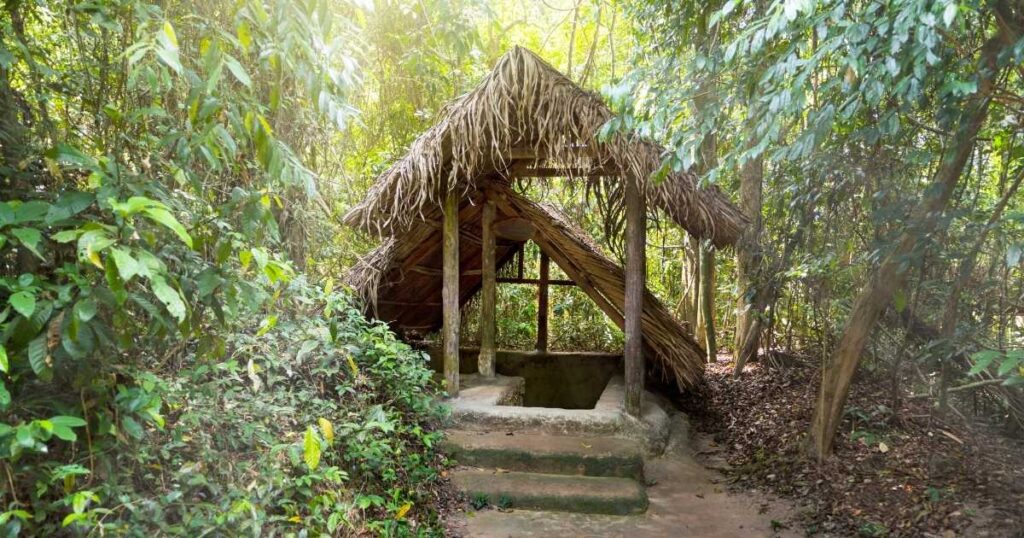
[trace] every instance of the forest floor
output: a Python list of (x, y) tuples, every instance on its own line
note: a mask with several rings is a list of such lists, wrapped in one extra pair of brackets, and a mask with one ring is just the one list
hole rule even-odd
[(939, 421), (929, 398), (904, 398), (897, 406), (892, 403), (892, 381), (865, 371), (855, 380), (833, 458), (820, 467), (802, 455), (820, 374), (811, 361), (792, 361), (785, 367), (754, 364), (740, 380), (733, 379), (727, 356), (707, 368), (707, 392), (686, 397), (681, 407), (689, 414), (698, 438), (708, 442), (697, 450), (696, 459), (709, 468), (724, 473), (730, 491), (771, 493), (792, 501), (798, 507), (783, 524), (807, 533), (831, 536), (1024, 536), (1024, 471), (1019, 464), (1024, 454), (1024, 442), (1007, 438), (984, 425), (972, 424), (951, 414)]

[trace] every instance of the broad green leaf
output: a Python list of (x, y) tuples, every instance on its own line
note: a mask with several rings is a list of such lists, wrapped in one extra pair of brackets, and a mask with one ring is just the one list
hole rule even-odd
[(179, 74), (183, 73), (183, 68), (180, 61), (177, 49), (171, 49), (164, 47), (158, 47), (156, 50), (157, 55), (163, 63)]
[(34, 373), (42, 378), (49, 368), (48, 359), (47, 340), (45, 332), (30, 342), (27, 348), (27, 352), (30, 365)]
[(12, 400), (11, 394), (8, 390), (4, 381), (0, 380), (0, 409), (6, 409), (10, 404)]
[(957, 14), (958, 8), (958, 4), (955, 0), (949, 2), (946, 6), (943, 13), (943, 21), (946, 27), (951, 26)]
[(121, 280), (125, 283), (129, 282), (134, 276), (148, 274), (147, 268), (136, 260), (127, 249), (119, 247), (115, 247), (111, 249), (110, 253), (116, 267)]
[(983, 350), (972, 355), (971, 359), (974, 363), (967, 375), (976, 375), (983, 371), (997, 358), (1001, 356), (1001, 353), (995, 350)]
[(187, 245), (192, 249), (193, 242), (191, 237), (180, 223), (167, 209), (159, 207), (150, 207), (143, 210), (143, 215), (156, 222), (163, 225), (173, 231)]
[(10, 368), (8, 355), (6, 349), (3, 345), (0, 345), (0, 370), (4, 373), (8, 373)]
[(52, 205), (45, 218), (46, 224), (52, 224), (72, 217), (83, 211), (91, 205), (95, 199), (94, 195), (90, 193), (78, 191), (70, 191), (61, 195), (55, 204)]
[(26, 318), (31, 318), (36, 306), (36, 298), (31, 292), (25, 291), (20, 291), (10, 296), (9, 301), (10, 305), (20, 314)]
[(165, 306), (170, 314), (180, 322), (185, 320), (186, 315), (186, 307), (178, 291), (167, 283), (163, 276), (157, 275), (151, 275), (150, 280), (152, 290), (157, 297)]
[(319, 464), (321, 456), (321, 449), (320, 442), (316, 435), (312, 426), (308, 426), (304, 437), (303, 450), (303, 459), (310, 471), (315, 471)]
[(11, 230), (11, 232), (19, 241), (19, 242), (40, 259), (46, 260), (45, 259), (38, 250), (38, 245), (42, 237), (42, 236), (39, 230), (34, 228), (16, 228)]
[(61, 415), (59, 416), (55, 416), (49, 419), (52, 424), (68, 427), (82, 427), (87, 424), (85, 420), (81, 418), (73, 416), (67, 416)]
[(74, 147), (66, 144), (59, 144), (48, 152), (49, 156), (60, 163), (77, 167), (89, 170), (98, 170), (98, 164), (96, 160)]
[(251, 88), (252, 84), (252, 81), (245, 69), (234, 57), (226, 56), (225, 62), (229, 70), (236, 79), (244, 85)]
[(133, 417), (126, 415), (122, 415), (122, 427), (133, 439), (141, 439), (144, 435), (144, 430), (140, 424)]
[(90, 297), (81, 300), (76, 303), (74, 309), (77, 318), (83, 322), (88, 322), (96, 315), (97, 307), (95, 300)]
[(20, 224), (30, 222), (42, 222), (45, 216), (48, 212), (50, 208), (50, 204), (44, 201), (34, 200), (17, 205), (14, 209), (14, 215), (11, 224)]

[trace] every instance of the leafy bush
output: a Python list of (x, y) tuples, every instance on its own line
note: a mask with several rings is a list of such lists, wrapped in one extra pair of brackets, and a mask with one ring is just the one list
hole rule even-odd
[(263, 530), (304, 534), (429, 531), (437, 525), (432, 505), (423, 502), (439, 467), (430, 425), (436, 413), (425, 359), (394, 339), (385, 326), (363, 320), (346, 292), (312, 287), (292, 262), (304, 262), (304, 227), (323, 208), (316, 177), (293, 147), (307, 147), (309, 138), (344, 125), (351, 112), (346, 96), (356, 82), (346, 22), (356, 9), (342, 2), (267, 2), (252, 0), (170, 4), (134, 0), (42, 1), (6, 3), (0, 10), (0, 269), (0, 472), (4, 482), (0, 523), (4, 535), (93, 532), (194, 535)]
[(81, 401), (91, 421), (63, 415), (5, 427), (5, 463), (20, 487), (4, 518), (7, 531), (49, 535), (68, 525), (134, 534), (148, 530), (192, 536), (216, 528), (242, 531), (305, 530), (315, 533), (353, 532), (366, 528), (392, 535), (413, 528), (429, 531), (437, 525), (434, 509), (425, 494), (435, 485), (441, 461), (433, 448), (438, 435), (430, 427), (437, 414), (425, 356), (397, 340), (385, 325), (366, 321), (347, 294), (311, 288), (300, 277), (284, 293), (288, 315), (278, 318), (273, 329), (230, 334), (222, 358), (194, 355), (154, 368), (159, 358), (147, 355), (145, 361), (122, 360), (111, 366), (113, 400), (109, 409), (98, 408), (96, 399)]

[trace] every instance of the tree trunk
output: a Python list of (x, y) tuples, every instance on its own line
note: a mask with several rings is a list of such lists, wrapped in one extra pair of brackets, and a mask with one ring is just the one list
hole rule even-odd
[(713, 245), (705, 243), (700, 246), (700, 317), (703, 333), (707, 363), (715, 362), (717, 355), (717, 350), (714, 317), (714, 291), (715, 281), (714, 276), (715, 254)]
[(946, 206), (973, 150), (977, 134), (986, 118), (992, 85), (998, 74), (997, 56), (1005, 36), (1001, 35), (988, 40), (983, 48), (979, 68), (979, 96), (963, 107), (957, 128), (944, 153), (932, 184), (926, 189), (920, 203), (913, 211), (907, 225), (897, 240), (896, 245), (872, 273), (867, 283), (857, 296), (838, 345), (823, 369), (823, 375), (817, 403), (809, 434), (809, 453), (821, 462), (832, 454), (835, 435), (841, 420), (851, 381), (873, 327), (895, 292), (905, 281), (907, 265), (904, 261), (920, 243), (922, 237), (935, 232), (939, 226), (940, 214)]
[(744, 163), (741, 171), (740, 202), (741, 211), (751, 220), (736, 248), (736, 275), (739, 294), (737, 305), (737, 317), (734, 346), (735, 376), (742, 374), (745, 363), (755, 358), (760, 342), (760, 320), (754, 321), (763, 314), (757, 309), (759, 290), (759, 269), (761, 262), (761, 255), (759, 241), (762, 223), (761, 215), (763, 175), (763, 158), (759, 156)]

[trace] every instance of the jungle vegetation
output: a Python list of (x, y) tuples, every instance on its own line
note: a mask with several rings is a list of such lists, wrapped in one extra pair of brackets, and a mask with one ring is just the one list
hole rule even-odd
[[(383, 323), (368, 320), (343, 283), (346, 271), (376, 240), (341, 225), (341, 217), (450, 100), (468, 90), (514, 44), (534, 50), (580, 85), (603, 95), (619, 116), (604, 129), (634, 131), (666, 145), (665, 169), (696, 168), (704, 182), (726, 191), (753, 221), (739, 247), (719, 253), (673, 226), (654, 223), (648, 231), (648, 286), (694, 329), (711, 360), (730, 352), (738, 377), (747, 363), (781, 354), (805, 355), (822, 367), (822, 389), (807, 437), (809, 458), (830, 457), (851, 379), (860, 370), (883, 372), (893, 383), (891, 406), (910, 392), (934, 398), (936, 413), (970, 413), (1020, 435), (1024, 427), (1024, 64), (1024, 6), (1005, 0), (735, 0), (679, 3), (662, 0), (206, 0), (5, 0), (0, 11), (0, 524), (6, 536), (112, 532), (198, 535), (222, 529), (323, 534), (442, 533), (434, 492), (446, 462), (436, 450), (439, 391), (423, 353), (398, 340)], [(623, 336), (580, 291), (565, 287), (552, 296), (551, 348), (620, 350)], [(522, 187), (561, 206), (621, 261), (622, 204), (562, 179)], [(535, 341), (533, 289), (500, 286), (498, 340), (503, 347), (527, 348)], [(475, 334), (471, 311), (463, 334)]]

